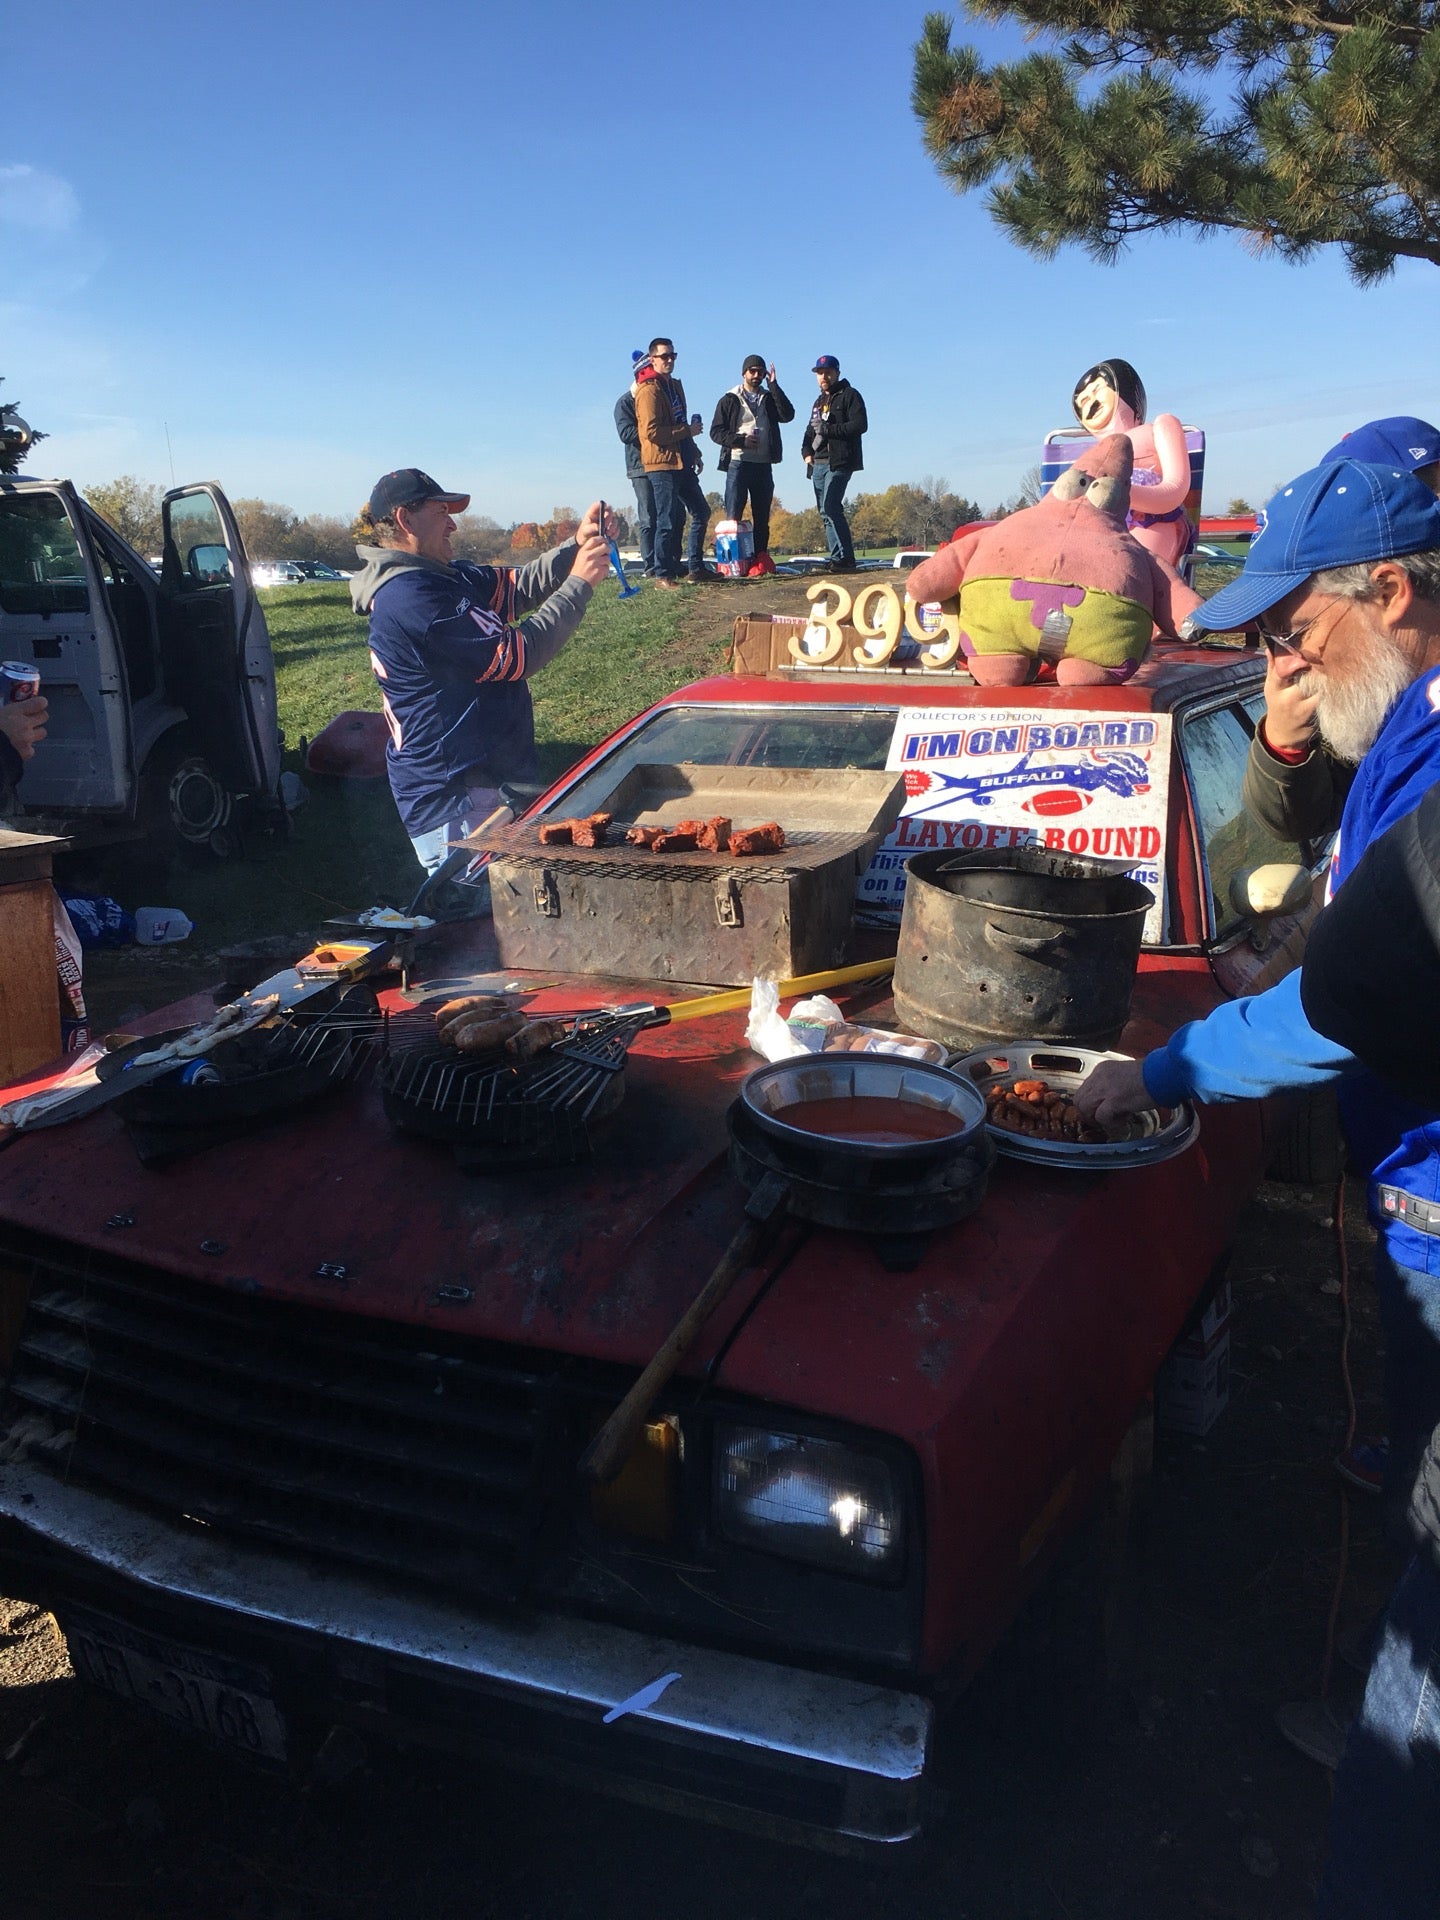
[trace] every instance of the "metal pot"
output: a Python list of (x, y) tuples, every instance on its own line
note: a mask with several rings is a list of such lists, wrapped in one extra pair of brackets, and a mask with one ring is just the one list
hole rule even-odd
[(933, 851), (910, 859), (894, 980), (895, 1009), (906, 1028), (966, 1050), (1009, 1039), (1063, 1040), (1103, 1050), (1116, 1042), (1127, 1020), (1145, 918), (1154, 901), (1148, 888), (1100, 863), (1030, 847), (959, 854)]

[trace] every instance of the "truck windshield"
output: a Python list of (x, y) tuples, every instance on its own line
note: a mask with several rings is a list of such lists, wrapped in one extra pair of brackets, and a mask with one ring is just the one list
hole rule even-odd
[(9, 614), (26, 615), (85, 612), (90, 605), (84, 563), (78, 540), (61, 498), (55, 493), (0, 494), (0, 609)]
[(555, 803), (570, 814), (593, 810), (633, 768), (656, 764), (737, 765), (826, 769), (884, 770), (895, 721), (894, 709), (823, 709), (776, 705), (728, 708), (707, 706), (663, 710), (641, 725)]

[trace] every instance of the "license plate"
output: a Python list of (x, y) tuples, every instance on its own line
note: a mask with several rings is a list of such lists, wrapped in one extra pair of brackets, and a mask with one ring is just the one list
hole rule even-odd
[(88, 1611), (67, 1610), (60, 1620), (75, 1671), (81, 1678), (123, 1698), (140, 1703), (186, 1727), (255, 1756), (282, 1761), (286, 1758), (286, 1729), (273, 1700), (270, 1679), (263, 1669), (174, 1641)]

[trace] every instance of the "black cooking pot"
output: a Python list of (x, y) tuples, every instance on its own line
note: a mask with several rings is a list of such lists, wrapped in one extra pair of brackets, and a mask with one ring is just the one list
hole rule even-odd
[(909, 860), (894, 980), (894, 1003), (905, 1028), (968, 1051), (1010, 1039), (1054, 1040), (1105, 1050), (1116, 1042), (1127, 1020), (1145, 918), (1155, 901), (1148, 888), (1101, 863), (1029, 847), (968, 853), (930, 852)]

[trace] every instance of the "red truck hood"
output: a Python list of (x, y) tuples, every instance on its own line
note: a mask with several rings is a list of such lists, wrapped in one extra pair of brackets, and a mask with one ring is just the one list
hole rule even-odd
[[(756, 1059), (745, 1044), (740, 1013), (643, 1032), (629, 1058), (625, 1103), (586, 1165), (488, 1178), (461, 1174), (445, 1149), (394, 1134), (375, 1090), (350, 1091), (234, 1143), (159, 1170), (142, 1167), (112, 1111), (17, 1140), (1, 1159), (0, 1217), (30, 1230), (208, 1283), (636, 1368), (645, 1363), (689, 1302), (741, 1221), (745, 1195), (727, 1166), (726, 1110)], [(1158, 1168), (1100, 1179), (1000, 1164), (979, 1214), (927, 1240), (914, 1271), (893, 1271), (862, 1237), (815, 1229), (790, 1259), (725, 1359), (720, 1379), (728, 1389), (899, 1432), (922, 1432), (984, 1361), (988, 1341), (1026, 1292), (1086, 1285), (1102, 1269), (1120, 1187), (1132, 1225), (1148, 1215), (1163, 1246), (1166, 1222), (1201, 1216), (1212, 1170), (1205, 1143)], [(1143, 1045), (1214, 1000), (1205, 968), (1145, 976), (1137, 998), (1154, 1014), (1126, 1035)], [(741, 1281), (693, 1354), (688, 1371), (704, 1367), (765, 1282), (764, 1263)], [(594, 980), (559, 983), (534, 1004), (593, 1004), (610, 990)], [(151, 1024), (198, 1016), (209, 1007), (188, 1003)], [(892, 1010), (872, 990), (869, 1005), (883, 1020)], [(1244, 1188), (1228, 1167), (1219, 1194)]]

